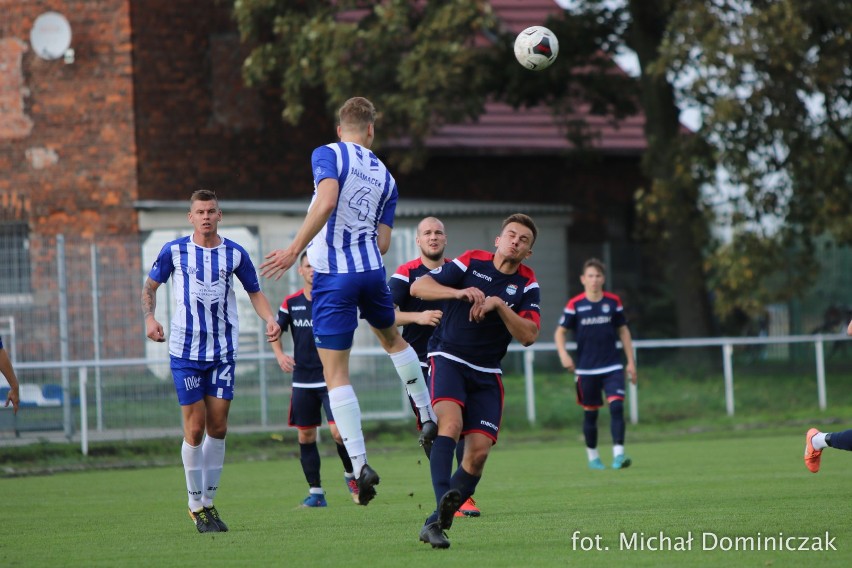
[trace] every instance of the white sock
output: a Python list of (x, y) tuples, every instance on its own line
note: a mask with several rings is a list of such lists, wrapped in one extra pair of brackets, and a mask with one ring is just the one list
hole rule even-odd
[(430, 396), (417, 355), (413, 348), (409, 345), (406, 349), (389, 355), (402, 382), (418, 409), (421, 422), (430, 420), (437, 423), (431, 404)]
[(623, 445), (614, 445), (613, 448), (613, 457), (617, 457), (624, 454), (625, 453)]
[(820, 450), (829, 447), (825, 441), (826, 433), (821, 432), (816, 434), (812, 437), (811, 442), (815, 450)]
[(208, 435), (206, 435), (202, 444), (203, 458), (203, 485), (202, 504), (206, 507), (211, 507), (218, 488), (223, 467), (225, 452), (225, 439), (212, 438)]
[(185, 473), (188, 498), (188, 506), (191, 511), (196, 512), (200, 511), (203, 507), (201, 500), (203, 489), (203, 454), (201, 445), (195, 446), (190, 445), (184, 440), (181, 448), (181, 452)]
[(361, 424), (361, 412), (357, 397), (351, 385), (345, 385), (331, 389), (328, 393), (330, 406), (334, 420), (353, 465), (353, 473), (356, 478), (360, 476), (361, 469), (366, 462), (366, 449)]
[(321, 487), (317, 488), (313, 487), (309, 488), (309, 493), (312, 494), (324, 495), (324, 491)]
[(590, 448), (586, 448), (588, 459), (590, 461), (600, 458), (599, 457), (599, 453), (597, 449), (598, 448)]

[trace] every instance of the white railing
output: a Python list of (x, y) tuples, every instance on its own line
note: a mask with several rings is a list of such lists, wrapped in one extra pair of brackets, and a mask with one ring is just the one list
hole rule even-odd
[[(735, 346), (760, 346), (784, 344), (813, 344), (815, 352), (815, 376), (818, 406), (823, 411), (827, 406), (826, 395), (824, 347), (826, 342), (847, 341), (852, 339), (842, 334), (770, 337), (738, 337), (653, 340), (637, 340), (633, 341), (641, 376), (641, 363), (640, 352), (645, 349), (719, 347), (721, 351), (725, 390), (726, 411), (729, 416), (735, 416), (733, 353)], [(68, 376), (72, 369), (78, 369), (81, 448), (84, 454), (88, 451), (89, 430), (87, 412), (88, 369), (100, 370), (107, 368), (141, 366), (166, 363), (143, 358), (132, 359), (92, 360), (57, 362), (17, 362), (16, 371), (59, 369), (64, 370), (62, 383), (64, 414), (67, 423), (71, 413), (71, 388)], [(536, 424), (535, 385), (535, 356), (539, 352), (552, 354), (555, 358), (555, 344), (551, 342), (525, 347), (514, 343), (509, 346), (509, 352), (521, 352), (523, 356), (523, 372), (525, 379), (526, 419), (532, 424)], [(628, 382), (627, 397), (631, 422), (635, 424), (639, 422), (638, 389)], [(367, 356), (386, 357), (385, 351), (378, 347), (353, 349), (352, 356)], [(402, 418), (408, 413), (407, 403), (402, 402), (399, 411), (381, 412), (371, 418)], [(242, 354), (240, 361), (271, 361), (273, 357), (271, 353)], [(95, 400), (97, 416), (102, 416), (103, 399), (100, 381), (95, 381)], [(65, 432), (70, 441), (74, 424), (65, 423)], [(575, 349), (577, 344), (567, 343), (569, 350)], [(260, 425), (267, 426), (264, 415)], [(99, 418), (98, 430), (103, 429)]]

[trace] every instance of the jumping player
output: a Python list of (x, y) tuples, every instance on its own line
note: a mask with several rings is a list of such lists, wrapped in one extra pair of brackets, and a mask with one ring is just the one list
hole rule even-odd
[[(637, 377), (631, 336), (619, 296), (603, 290), (605, 279), (605, 267), (600, 260), (593, 258), (585, 261), (580, 279), (585, 291), (569, 300), (564, 310), (563, 316), (555, 331), (554, 338), (562, 366), (575, 374), (577, 401), (584, 409), (584, 431), (589, 468), (597, 470), (605, 469), (597, 450), (598, 434), (597, 424), (599, 409), (603, 405), (602, 390), (610, 407), (611, 431), (613, 442), (613, 469), (628, 468), (632, 462), (624, 451), (625, 425), (623, 406), (625, 391), (624, 371), (628, 375), (632, 383), (636, 385)], [(568, 353), (566, 343), (568, 330), (573, 330), (577, 344), (577, 364)], [(622, 362), (616, 344), (617, 340), (621, 341), (627, 362), (626, 369)]]

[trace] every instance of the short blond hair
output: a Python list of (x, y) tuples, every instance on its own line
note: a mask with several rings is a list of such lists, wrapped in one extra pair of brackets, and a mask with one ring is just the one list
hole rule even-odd
[(375, 123), (376, 115), (376, 109), (372, 102), (363, 97), (354, 97), (347, 100), (340, 108), (338, 112), (340, 126), (361, 130), (365, 130), (369, 125)]

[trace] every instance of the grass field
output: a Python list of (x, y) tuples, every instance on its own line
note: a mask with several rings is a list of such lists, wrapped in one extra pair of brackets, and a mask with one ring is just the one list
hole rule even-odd
[[(262, 461), (228, 461), (216, 504), (232, 530), (214, 535), (199, 535), (186, 515), (183, 470), (179, 466), (85, 472), (0, 479), (3, 513), (0, 566), (390, 566), (570, 566), (852, 566), (852, 526), (849, 522), (848, 490), (849, 454), (828, 450), (820, 474), (809, 474), (802, 462), (804, 428), (795, 427), (716, 439), (683, 435), (630, 444), (634, 466), (624, 471), (588, 471), (579, 439), (530, 442), (508, 437), (495, 448), (476, 496), (484, 514), (478, 519), (458, 518), (449, 534), (452, 545), (449, 550), (434, 550), (418, 541), (418, 530), (434, 505), (427, 463), (418, 449), (371, 450), (371, 463), (382, 476), (378, 497), (366, 508), (350, 502), (336, 457), (323, 456), (323, 470), (329, 508), (309, 510), (297, 508), (307, 490), (297, 458)], [(826, 548), (826, 530), (834, 551), (721, 551), (737, 537), (806, 537)], [(691, 551), (620, 550), (633, 533), (669, 537), (672, 548), (692, 536)], [(610, 550), (581, 550), (596, 542)]]

